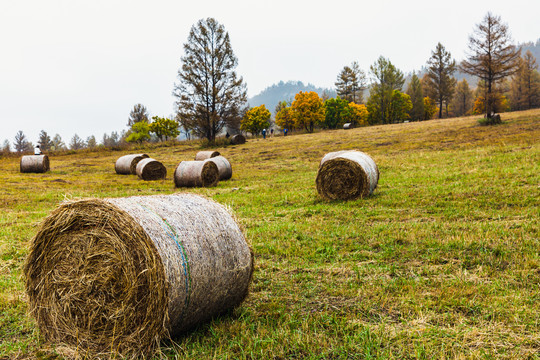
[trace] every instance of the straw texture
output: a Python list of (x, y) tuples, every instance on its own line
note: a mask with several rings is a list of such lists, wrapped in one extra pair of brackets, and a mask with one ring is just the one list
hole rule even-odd
[(200, 161), (208, 159), (213, 157), (220, 156), (220, 153), (217, 151), (199, 151), (196, 155), (195, 160)]
[(42, 173), (46, 172), (50, 170), (50, 166), (49, 159), (47, 155), (27, 155), (22, 157), (20, 163), (20, 173)]
[(217, 185), (219, 178), (219, 171), (217, 166), (214, 162), (200, 161), (181, 161), (175, 170), (174, 175), (174, 182), (176, 187), (209, 187)]
[(236, 134), (231, 137), (231, 143), (235, 145), (242, 144), (243, 144), (246, 142), (246, 138), (241, 134)]
[(204, 161), (215, 163), (218, 169), (219, 175), (219, 180), (227, 180), (231, 178), (232, 176), (232, 167), (230, 163), (225, 157), (221, 156), (215, 156), (217, 157), (213, 157), (206, 160)]
[(379, 171), (377, 165), (369, 155), (359, 151), (351, 150), (353, 151), (341, 151), (329, 153), (324, 156), (320, 163), (316, 180), (316, 185), (318, 193), (323, 197), (330, 200), (347, 200), (356, 199), (360, 197), (366, 197), (372, 194), (377, 185), (379, 177)]
[(146, 154), (130, 154), (119, 157), (115, 164), (115, 170), (117, 174), (131, 174), (136, 175), (136, 167), (139, 161), (145, 158), (150, 157)]
[(63, 347), (68, 357), (93, 358), (115, 354), (135, 359), (150, 356), (164, 337), (176, 335), (224, 311), (240, 304), (247, 294), (253, 268), (252, 253), (240, 229), (229, 212), (222, 206), (208, 199), (190, 194), (177, 194), (166, 196), (148, 196), (111, 199), (92, 199), (63, 203), (44, 220), (32, 241), (24, 269), (30, 311), (45, 339)]
[(152, 158), (144, 158), (137, 163), (136, 169), (136, 173), (138, 177), (144, 180), (157, 180), (166, 178), (167, 171), (164, 165), (160, 162)]

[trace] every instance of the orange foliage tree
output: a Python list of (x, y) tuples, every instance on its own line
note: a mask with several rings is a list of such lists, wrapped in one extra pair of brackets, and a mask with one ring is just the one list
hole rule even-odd
[(314, 126), (324, 121), (325, 115), (325, 110), (323, 101), (316, 92), (303, 92), (301, 91), (295, 95), (295, 99), (291, 106), (292, 117), (296, 128), (304, 128), (309, 132), (313, 132)]

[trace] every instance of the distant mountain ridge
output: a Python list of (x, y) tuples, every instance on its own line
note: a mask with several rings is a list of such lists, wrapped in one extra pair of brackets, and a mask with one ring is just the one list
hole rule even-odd
[(309, 83), (306, 85), (300, 81), (280, 81), (279, 83), (271, 85), (255, 96), (248, 99), (248, 102), (251, 107), (259, 106), (264, 104), (269, 111), (275, 116), (275, 108), (279, 102), (284, 101), (292, 102), (296, 94), (301, 91), (305, 92), (310, 91), (316, 92), (320, 96), (326, 93), (331, 99), (337, 95), (335, 89), (321, 88)]

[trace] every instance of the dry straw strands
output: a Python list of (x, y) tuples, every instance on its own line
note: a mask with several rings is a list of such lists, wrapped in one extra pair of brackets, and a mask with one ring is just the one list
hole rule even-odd
[(369, 155), (359, 151), (352, 150), (350, 151), (344, 151), (332, 152), (325, 155), (320, 163), (316, 180), (316, 185), (318, 193), (323, 197), (330, 200), (350, 200), (369, 196), (377, 186), (379, 175), (379, 171), (377, 165)]
[(47, 155), (27, 155), (22, 157), (20, 163), (20, 173), (42, 173), (46, 172), (50, 170), (50, 166), (49, 159)]
[(115, 170), (117, 174), (131, 174), (136, 175), (136, 167), (139, 161), (145, 158), (150, 157), (146, 154), (130, 154), (119, 157), (115, 164)]
[(30, 312), (36, 320), (41, 333), (48, 341), (64, 346), (70, 357), (91, 358), (115, 354), (138, 359), (151, 354), (163, 337), (174, 336), (224, 311), (240, 304), (247, 294), (253, 268), (252, 253), (239, 227), (229, 212), (222, 206), (208, 199), (193, 194), (177, 194), (165, 196), (147, 196), (110, 199), (90, 199), (63, 203), (43, 221), (31, 243), (24, 269)]
[(217, 166), (214, 162), (200, 161), (181, 161), (175, 170), (174, 175), (174, 182), (176, 187), (209, 187), (217, 185), (219, 178), (219, 171)]
[(154, 159), (150, 158), (144, 158), (137, 163), (136, 169), (136, 173), (138, 177), (144, 180), (154, 180), (165, 179), (167, 171), (164, 165), (160, 162)]
[(236, 134), (231, 137), (231, 143), (235, 145), (242, 144), (243, 144), (246, 142), (246, 138), (241, 134)]
[(208, 159), (213, 157), (220, 156), (220, 153), (217, 151), (199, 151), (196, 155), (195, 160), (200, 161)]
[(227, 180), (231, 178), (232, 176), (232, 167), (230, 163), (225, 157), (221, 156), (215, 156), (204, 161), (209, 162), (211, 162), (215, 163), (218, 169), (219, 175), (219, 180)]

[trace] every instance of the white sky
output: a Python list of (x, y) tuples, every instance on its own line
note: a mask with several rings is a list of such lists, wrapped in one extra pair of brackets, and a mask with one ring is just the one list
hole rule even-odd
[(515, 42), (536, 41), (540, 36), (540, 0), (455, 0), (450, 2), (433, 0), (308, 1), (207, 0), (182, 1), (162, 0), (147, 1), (131, 0), (0, 0), (0, 146), (5, 138), (12, 142), (18, 130), (22, 130), (32, 142), (36, 143), (41, 129), (47, 131), (51, 137), (58, 132), (67, 144), (75, 132), (84, 139), (93, 134), (99, 142), (104, 134), (125, 129), (129, 113), (135, 103), (143, 103), (152, 115), (167, 116), (174, 113), (172, 92), (182, 54), (182, 46), (186, 41), (191, 27), (201, 18), (214, 17), (229, 31), (233, 50), (240, 61), (236, 72), (245, 79), (250, 97), (279, 81), (297, 80), (323, 87), (333, 87), (339, 70), (357, 60), (364, 71), (382, 54), (405, 73), (418, 69), (425, 64), (437, 42), (441, 42), (457, 60), (463, 59), (469, 34), (489, 10), (507, 22)]

